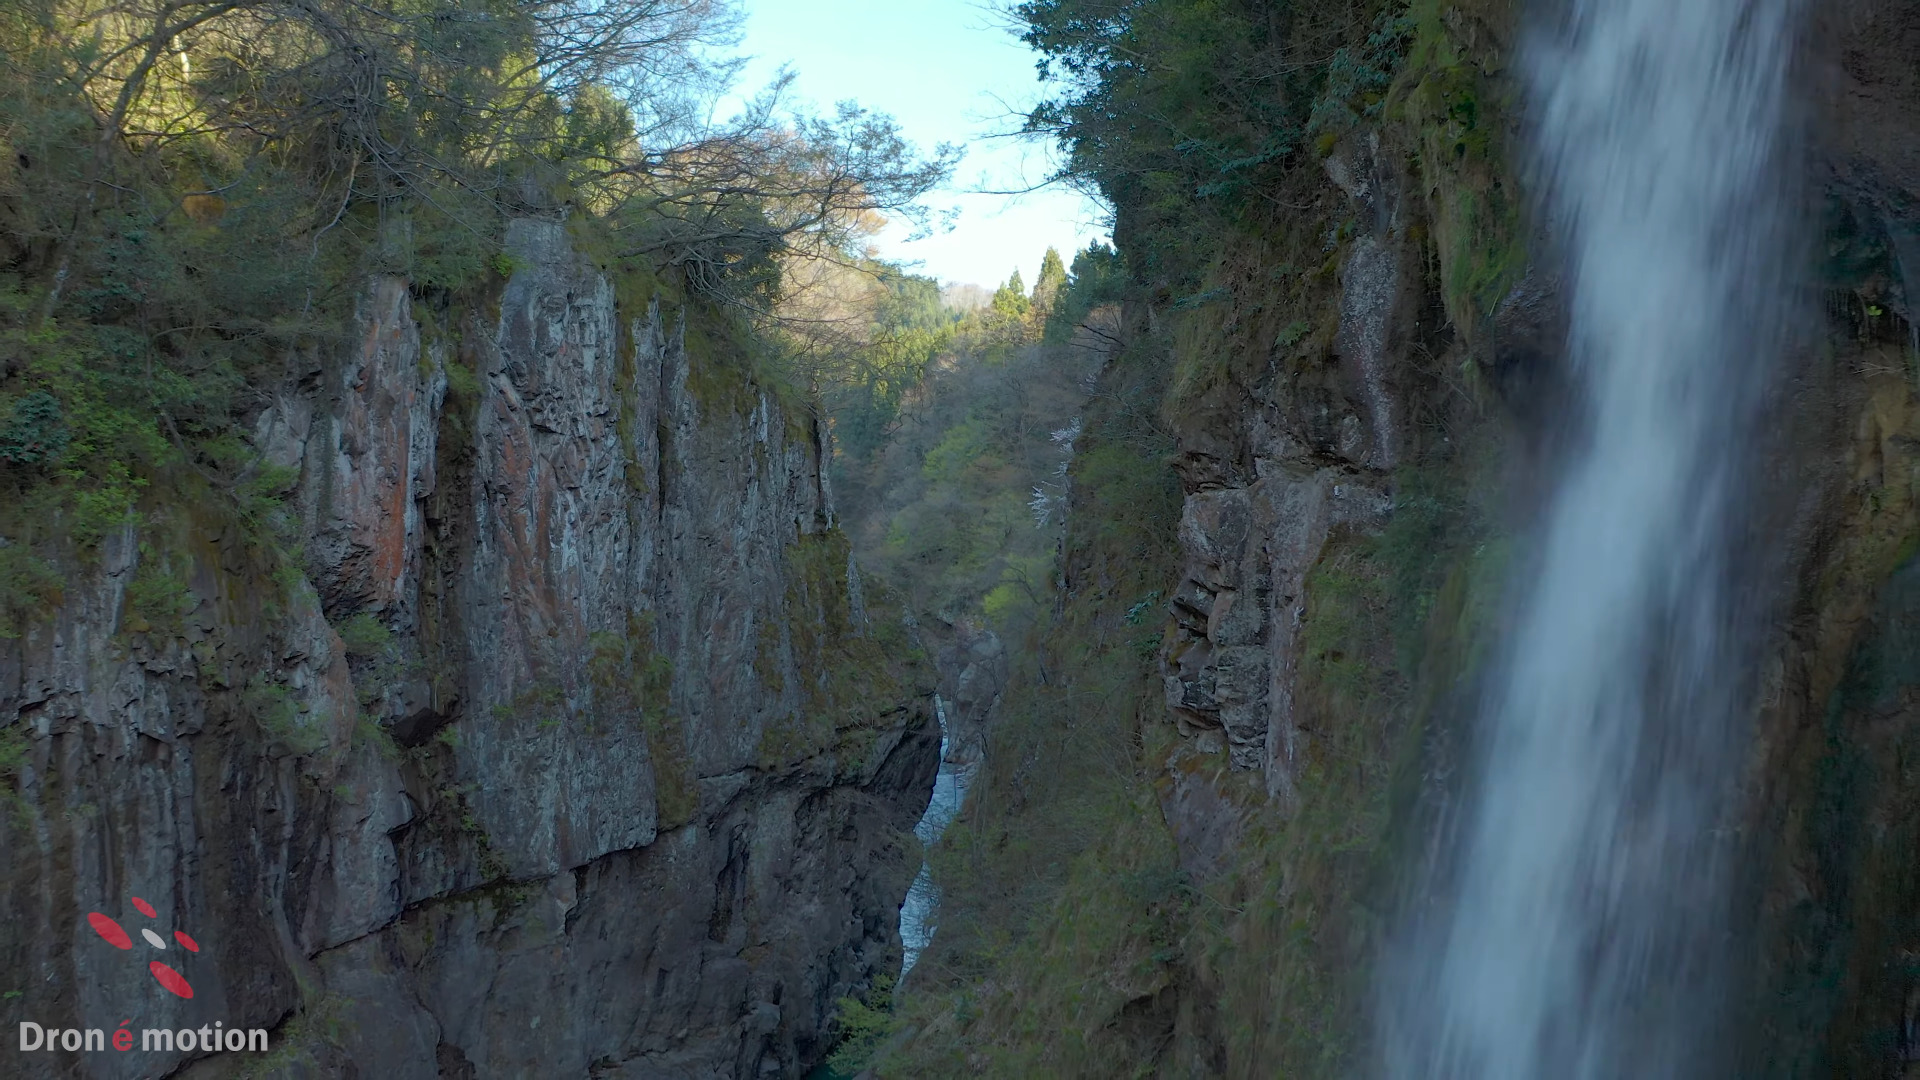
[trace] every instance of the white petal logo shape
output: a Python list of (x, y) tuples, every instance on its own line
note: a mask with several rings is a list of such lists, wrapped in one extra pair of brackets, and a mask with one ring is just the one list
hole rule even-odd
[[(132, 937), (120, 923), (98, 911), (87, 915), (87, 921), (95, 933), (113, 947), (122, 950), (132, 950)], [(178, 997), (190, 999), (194, 996), (192, 987), (180, 972), (155, 959), (147, 966), (155, 979), (164, 989)], [(174, 930), (173, 939), (187, 952), (198, 953), (200, 949), (199, 943), (182, 930)], [(142, 928), (140, 934), (154, 949), (168, 951), (167, 941), (152, 929)], [(141, 897), (131, 897), (131, 905), (149, 919), (157, 918), (158, 911)]]

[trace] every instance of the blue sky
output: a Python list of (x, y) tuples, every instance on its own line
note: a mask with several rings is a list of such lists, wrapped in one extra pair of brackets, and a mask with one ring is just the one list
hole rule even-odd
[(766, 84), (783, 63), (794, 68), (798, 93), (824, 107), (848, 98), (897, 118), (908, 137), (926, 148), (944, 140), (968, 148), (950, 189), (935, 198), (936, 205), (960, 208), (955, 231), (905, 244), (906, 230), (893, 228), (875, 241), (883, 258), (921, 263), (920, 271), (941, 280), (995, 285), (1017, 266), (1030, 286), (1047, 245), (1057, 246), (1070, 262), (1074, 250), (1105, 236), (1102, 209), (1057, 186), (1014, 198), (968, 191), (1021, 189), (1047, 176), (1051, 149), (1017, 139), (988, 137), (1018, 127), (1008, 110), (1029, 106), (1039, 94), (1033, 56), (983, 0), (743, 0), (748, 17), (743, 51), (754, 57), (740, 88), (746, 94)]

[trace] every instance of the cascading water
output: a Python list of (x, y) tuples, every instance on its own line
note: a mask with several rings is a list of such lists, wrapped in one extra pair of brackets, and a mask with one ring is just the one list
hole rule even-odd
[(1381, 1040), (1390, 1077), (1484, 1080), (1698, 1076), (1717, 1072), (1716, 964), (1727, 938), (1723, 822), (1739, 770), (1749, 631), (1738, 616), (1754, 591), (1733, 554), (1746, 518), (1741, 478), (1753, 455), (1753, 418), (1785, 329), (1786, 202), (1780, 156), (1796, 7), (1792, 0), (1572, 0), (1526, 50), (1536, 161), (1548, 219), (1565, 244), (1570, 353), (1580, 392), (1579, 435), (1542, 522), (1538, 555), (1518, 582), (1512, 630), (1488, 684), (1464, 815), (1447, 838), (1426, 899), (1384, 973)]
[[(924, 847), (932, 847), (964, 806), (966, 796), (979, 767), (977, 756), (955, 754), (946, 702), (937, 693), (934, 698), (936, 713), (941, 729), (941, 757), (934, 790), (927, 808), (914, 831)], [(900, 913), (900, 933), (903, 945), (902, 979), (912, 970), (922, 952), (930, 945), (936, 928), (940, 891), (932, 876), (931, 867), (924, 859), (922, 866), (911, 884)]]

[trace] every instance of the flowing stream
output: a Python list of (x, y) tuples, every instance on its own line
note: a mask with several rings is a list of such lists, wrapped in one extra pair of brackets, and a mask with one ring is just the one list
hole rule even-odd
[(1792, 0), (1573, 0), (1538, 22), (1525, 54), (1535, 172), (1552, 231), (1564, 242), (1570, 354), (1578, 388), (1577, 431), (1541, 525), (1535, 557), (1519, 574), (1510, 630), (1487, 680), (1463, 805), (1401, 944), (1383, 965), (1381, 1042), (1389, 1077), (1458, 1080), (1663, 1078), (1714, 1075), (1726, 1068), (1722, 1009), (1728, 904), (1723, 823), (1742, 763), (1756, 580), (1737, 550), (1748, 511), (1741, 480), (1753, 464), (1754, 417), (1786, 328), (1787, 199), (1781, 150), (1796, 11)]
[[(978, 759), (955, 760), (946, 702), (935, 694), (935, 706), (942, 733), (941, 757), (934, 789), (928, 807), (915, 827), (916, 835), (924, 847), (932, 847), (962, 808), (967, 792), (978, 770)], [(940, 891), (932, 877), (930, 865), (924, 861), (904, 900), (900, 915), (900, 932), (903, 944), (902, 980), (913, 967), (921, 953), (931, 942), (936, 928)]]

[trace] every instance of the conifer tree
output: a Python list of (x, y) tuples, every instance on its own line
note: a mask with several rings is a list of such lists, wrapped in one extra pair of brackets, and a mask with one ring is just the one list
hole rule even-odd
[(1010, 319), (1023, 320), (1029, 311), (1030, 303), (1022, 276), (1016, 267), (1009, 279), (994, 295), (991, 302), (991, 309), (997, 314)]
[(1068, 278), (1067, 270), (1057, 250), (1050, 246), (1045, 253), (1031, 298), (1032, 307), (1037, 317), (1043, 322), (1055, 303)]

